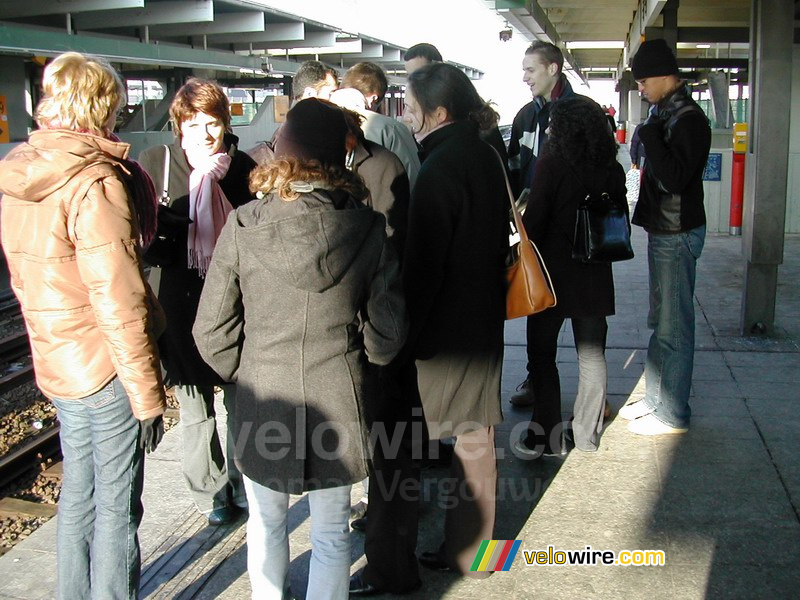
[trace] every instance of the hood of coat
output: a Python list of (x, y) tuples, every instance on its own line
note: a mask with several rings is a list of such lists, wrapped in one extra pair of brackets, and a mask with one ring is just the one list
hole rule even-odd
[(250, 255), (266, 270), (292, 287), (315, 293), (324, 291), (339, 282), (348, 270), (368, 239), (384, 230), (383, 217), (346, 194), (316, 189), (312, 192), (303, 194), (296, 200), (287, 202), (272, 194), (263, 199), (250, 202), (236, 211), (234, 224), (240, 253)]
[(119, 161), (126, 159), (130, 148), (129, 144), (114, 141), (98, 136), (66, 130), (41, 130), (32, 133), (28, 142), (15, 147), (0, 164), (0, 192), (25, 201), (38, 202), (65, 186), (74, 177), (87, 167), (100, 163), (113, 163), (123, 168)]

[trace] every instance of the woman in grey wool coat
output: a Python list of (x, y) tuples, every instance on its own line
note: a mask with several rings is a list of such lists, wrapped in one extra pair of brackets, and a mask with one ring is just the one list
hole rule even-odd
[(406, 338), (405, 306), (401, 292), (398, 261), (386, 238), (384, 217), (360, 203), (367, 193), (361, 178), (345, 169), (347, 125), (341, 109), (318, 99), (305, 99), (290, 110), (276, 140), (276, 160), (254, 171), (250, 185), (260, 198), (233, 212), (219, 237), (202, 296), (193, 332), (201, 355), (223, 378), (238, 383), (233, 430), (237, 450), (235, 460), (243, 474), (250, 511), (248, 523), (248, 569), (254, 598), (283, 598), (288, 586), (289, 550), (287, 524), (288, 495), (308, 492), (312, 523), (312, 549), (307, 598), (324, 599), (347, 598), (350, 557), (348, 526), (351, 484), (367, 476), (367, 426), (364, 414), (376, 398), (374, 365), (387, 365), (399, 351)]

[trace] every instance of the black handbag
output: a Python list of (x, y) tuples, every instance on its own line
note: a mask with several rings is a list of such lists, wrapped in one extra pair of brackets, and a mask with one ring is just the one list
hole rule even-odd
[(634, 255), (630, 239), (631, 229), (624, 203), (626, 199), (613, 199), (606, 191), (599, 194), (587, 194), (578, 206), (573, 245), (572, 258), (585, 263), (608, 263), (633, 259)]
[(185, 245), (181, 243), (183, 238), (182, 233), (191, 221), (189, 217), (178, 212), (170, 207), (171, 199), (168, 192), (171, 154), (168, 146), (165, 146), (165, 155), (162, 192), (158, 200), (157, 217), (157, 231), (151, 243), (145, 250), (143, 256), (145, 261), (150, 265), (156, 267), (164, 267), (169, 266), (177, 260), (183, 248), (185, 252)]

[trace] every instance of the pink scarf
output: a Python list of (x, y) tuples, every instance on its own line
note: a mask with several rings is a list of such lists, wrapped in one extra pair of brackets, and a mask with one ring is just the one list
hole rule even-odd
[(204, 153), (184, 148), (187, 160), (192, 169), (189, 179), (189, 217), (192, 221), (189, 225), (187, 247), (189, 268), (196, 268), (203, 279), (209, 267), (215, 245), (229, 214), (233, 208), (218, 183), (227, 174), (232, 159), (227, 153), (222, 152), (209, 156)]

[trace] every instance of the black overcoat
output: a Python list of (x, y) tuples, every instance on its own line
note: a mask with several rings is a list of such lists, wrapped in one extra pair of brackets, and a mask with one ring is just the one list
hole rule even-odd
[(455, 434), (501, 423), (500, 392), (505, 311), (504, 265), (508, 247), (508, 202), (502, 164), (495, 151), (479, 138), (477, 127), (470, 121), (450, 124), (429, 134), (422, 142), (422, 166), (412, 193), (403, 270), (404, 285), (411, 324), (408, 351), (416, 360), (420, 395), (432, 438), (451, 436), (459, 425), (469, 422), (472, 426)]
[(606, 191), (621, 199), (626, 199), (625, 174), (619, 162), (607, 169), (586, 168), (578, 171), (559, 158), (545, 153), (537, 162), (530, 198), (522, 221), (529, 236), (539, 248), (552, 279), (557, 298), (557, 305), (549, 310), (570, 318), (605, 316), (614, 314), (615, 309), (613, 276), (611, 264), (586, 264), (572, 258), (572, 251), (576, 218), (579, 201), (590, 191), (596, 193)]
[[(188, 268), (187, 255), (188, 224), (178, 227), (177, 257), (171, 265), (161, 268), (151, 267), (150, 282), (167, 316), (167, 329), (159, 339), (159, 347), (166, 385), (218, 385), (224, 381), (203, 361), (198, 352), (192, 336), (192, 328), (204, 282), (197, 270)], [(225, 142), (232, 159), (228, 172), (219, 184), (234, 208), (249, 202), (253, 197), (248, 188), (248, 176), (256, 165), (251, 157), (237, 149), (238, 138), (231, 134), (225, 134)], [(189, 175), (191, 170), (178, 141), (168, 148), (171, 155), (168, 192), (171, 199), (170, 207), (189, 218)], [(150, 148), (142, 152), (139, 158), (140, 163), (153, 179), (158, 195), (163, 190), (165, 145)]]

